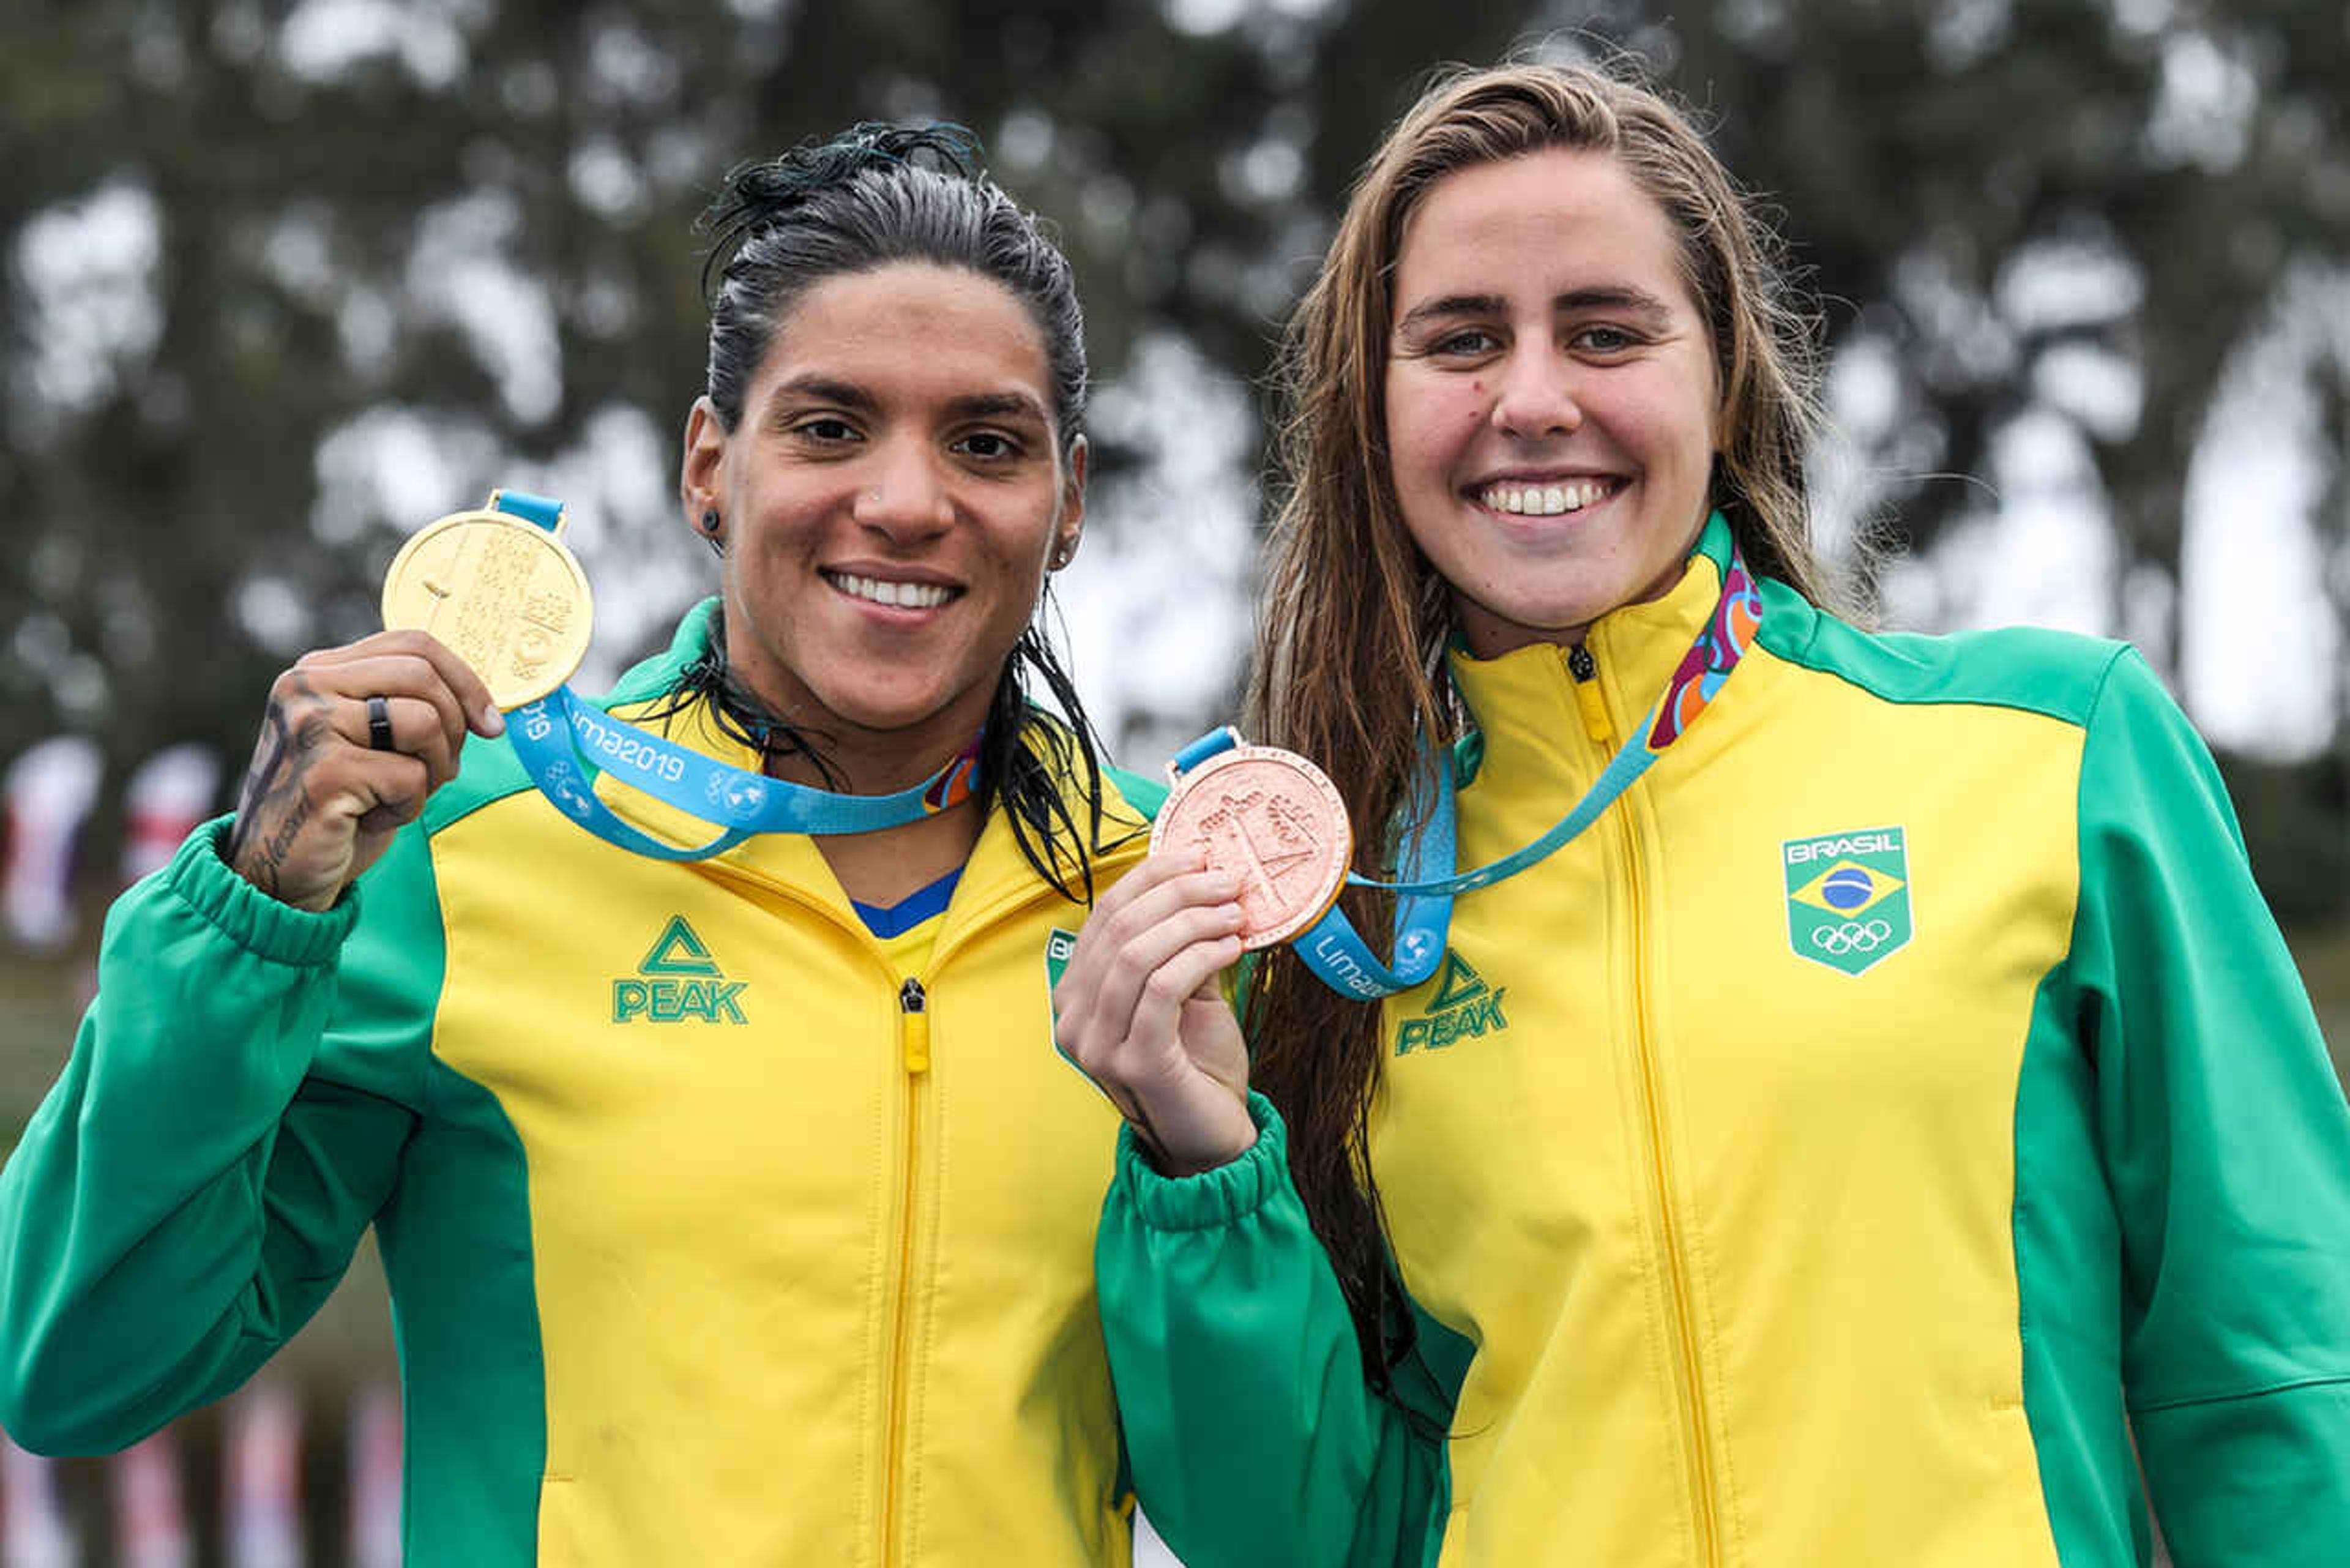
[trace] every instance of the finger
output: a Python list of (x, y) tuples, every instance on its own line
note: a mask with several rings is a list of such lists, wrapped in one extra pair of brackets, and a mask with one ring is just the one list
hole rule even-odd
[(1125, 1059), (1121, 1080), (1134, 1088), (1139, 1101), (1147, 1104), (1152, 1084), (1168, 1088), (1197, 1069), (1181, 1045), (1179, 1022), (1185, 1002), (1238, 960), (1243, 950), (1236, 935), (1190, 944), (1153, 971), (1142, 987), (1121, 1052)]
[(1235, 901), (1209, 902), (1222, 886), (1188, 872), (1162, 885), (1162, 890), (1179, 889), (1186, 884), (1204, 901), (1143, 900), (1128, 910), (1095, 914), (1080, 933), (1077, 947), (1054, 994), (1055, 1005), (1072, 1048), (1079, 1044), (1098, 1054), (1124, 1037), (1136, 998), (1149, 974), (1185, 944), (1236, 932), (1242, 926), (1242, 911)]
[[(1114, 1042), (1130, 1037), (1135, 1032), (1134, 1019), (1152, 989), (1160, 985), (1171, 961), (1203, 944), (1232, 943), (1232, 953), (1223, 962), (1235, 961), (1243, 915), (1237, 902), (1186, 906), (1137, 931), (1109, 957), (1094, 983), (1091, 1017), (1106, 1039)], [(1160, 1001), (1178, 1004), (1190, 989), (1187, 982), (1184, 990)]]
[(1087, 994), (1099, 984), (1103, 969), (1138, 935), (1191, 908), (1232, 901), (1239, 893), (1239, 879), (1231, 873), (1205, 868), (1199, 861), (1183, 856), (1151, 856), (1113, 887), (1084, 924), (1065, 980)]
[[(363, 746), (370, 744), (363, 707), (367, 697), (404, 698), (431, 705), (434, 714), (432, 722), (442, 732), (444, 749), (452, 755), (461, 746), (469, 726), (462, 694), (450, 686), (440, 665), (412, 651), (386, 649), (369, 653), (357, 644), (304, 657), (296, 667), (318, 691), (361, 704), (360, 723), (353, 730), (346, 714), (338, 714), (338, 730)], [(409, 751), (421, 742), (421, 732), (411, 723), (400, 731)]]
[[(425, 770), (424, 788), (428, 794), (455, 776), (465, 730), (461, 726), (452, 734), (443, 711), (433, 702), (415, 697), (375, 697), (354, 702), (346, 701), (338, 707), (338, 731), (348, 734), (347, 715), (355, 706), (359, 715), (358, 744), (375, 752), (400, 754), (422, 763)], [(388, 744), (377, 745), (376, 725), (371, 711), (376, 703), (381, 703)]]
[(387, 833), (419, 816), (436, 784), (430, 764), (421, 757), (397, 752), (369, 752), (345, 758), (337, 767), (322, 772), (321, 783), (338, 792), (343, 806), (362, 834)]
[(349, 644), (305, 655), (302, 663), (348, 664), (383, 657), (413, 658), (432, 668), (441, 684), (452, 695), (466, 726), (485, 736), (503, 732), (504, 720), (488, 688), (476, 672), (443, 643), (425, 632), (404, 628), (376, 633)]
[(1087, 921), (1112, 917), (1152, 888), (1175, 877), (1203, 868), (1205, 858), (1198, 854), (1154, 849), (1097, 898)]

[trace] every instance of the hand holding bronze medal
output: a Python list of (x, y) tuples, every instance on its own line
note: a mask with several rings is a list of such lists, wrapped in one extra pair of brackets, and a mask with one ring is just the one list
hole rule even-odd
[[(1316, 903), (1304, 897), (1302, 874), (1284, 891), (1273, 873), (1324, 862), (1304, 848), (1310, 836), (1346, 833), (1342, 803), (1317, 770), (1284, 751), (1241, 746), (1236, 732), (1221, 728), (1183, 749), (1170, 766), (1180, 783), (1153, 831), (1153, 848), (1162, 847), (1162, 832), (1207, 846), (1212, 863), (1250, 876), (1263, 914), (1252, 910), (1244, 891), (1244, 949), (1291, 941), (1305, 968), (1339, 993), (1368, 1001), (1410, 990), (1432, 978), (1446, 950), (1453, 898), (1510, 877), (1535, 865), (1582, 833), (1676, 741), (1722, 690), (1761, 627), (1763, 602), (1725, 523), (1717, 513), (1700, 539), (1700, 552), (1721, 566), (1723, 587), (1713, 611), (1659, 699), (1582, 798), (1554, 826), (1517, 850), (1475, 870), (1455, 872), (1455, 759), (1450, 751), (1431, 745), (1424, 761), (1419, 796), (1407, 820), (1417, 825), (1399, 847), (1401, 876), (1385, 882), (1346, 871), (1348, 849), (1336, 850), (1336, 875), (1344, 882), (1396, 895), (1394, 940), (1388, 959), (1375, 954), (1336, 905), (1336, 884)], [(1252, 755), (1271, 759), (1328, 791), (1329, 829), (1310, 811), (1288, 804), (1307, 794), (1295, 788), (1274, 807), (1275, 789), (1237, 777), (1222, 790), (1208, 782)], [(1214, 795), (1214, 804), (1177, 809), (1196, 788)]]
[(1210, 868), (1230, 871), (1241, 878), (1242, 948), (1253, 951), (1287, 941), (1316, 922), (1332, 905), (1344, 883), (1352, 851), (1351, 833), (1339, 793), (1319, 768), (1295, 753), (1274, 747), (1235, 745), (1175, 774), (1175, 787), (1156, 815), (1150, 838), (1153, 853), (1190, 852), (1202, 856)]

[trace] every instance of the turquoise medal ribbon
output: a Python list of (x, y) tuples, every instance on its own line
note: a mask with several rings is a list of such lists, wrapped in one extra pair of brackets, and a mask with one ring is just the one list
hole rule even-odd
[[(816, 789), (733, 766), (608, 716), (565, 687), (507, 713), (508, 737), (523, 767), (544, 795), (580, 826), (612, 844), (651, 859), (695, 861), (721, 854), (762, 832), (839, 835), (880, 831), (920, 820), (968, 799), (977, 785), (977, 740), (921, 784), (888, 795), (853, 795)], [(716, 836), (693, 847), (672, 845), (625, 823), (594, 791), (598, 774), (608, 773), (649, 796), (720, 829)], [(495, 508), (551, 530), (563, 510), (560, 502), (507, 490), (499, 493)]]
[[(1442, 869), (1457, 863), (1455, 772), (1451, 757), (1430, 747), (1413, 815), (1425, 821), (1404, 855), (1400, 879), (1384, 882), (1349, 872), (1347, 884), (1396, 894), (1393, 962), (1381, 962), (1336, 905), (1292, 943), (1307, 968), (1339, 994), (1370, 1001), (1412, 989), (1432, 977), (1446, 950), (1453, 897), (1500, 882), (1543, 860), (1586, 829), (1681, 735), (1718, 694), (1752, 644), (1762, 617), (1762, 598), (1733, 541), (1728, 553), (1721, 595), (1695, 642), (1678, 666), (1665, 693), (1635, 732), (1640, 739), (1619, 749), (1587, 792), (1557, 824), (1521, 848), (1473, 871), (1449, 874)], [(1179, 773), (1234, 742), (1224, 729), (1192, 743), (1173, 760)], [(1717, 514), (1708, 530), (1726, 527)]]

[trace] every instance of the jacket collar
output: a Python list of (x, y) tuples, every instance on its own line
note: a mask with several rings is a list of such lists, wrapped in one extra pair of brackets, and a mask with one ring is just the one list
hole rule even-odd
[(1605, 735), (1590, 733), (1568, 664), (1568, 647), (1539, 641), (1492, 659), (1477, 659), (1457, 645), (1447, 657), (1450, 672), (1481, 737), (1469, 750), (1489, 763), (1528, 751), (1552, 758), (1607, 756), (1622, 745), (1663, 693), (1719, 602), (1731, 551), (1731, 526), (1717, 511), (1702, 529), (1676, 584), (1659, 599), (1624, 606), (1604, 615), (1589, 628), (1584, 643), (1597, 669), (1593, 678), (1608, 720)]
[[(847, 898), (811, 836), (774, 832), (755, 836), (711, 861), (789, 885), (803, 895), (834, 907), (844, 921), (857, 921)], [(712, 598), (697, 606), (682, 619), (669, 648), (625, 671), (604, 705), (616, 718), (634, 723), (672, 689), (681, 672), (708, 650), (718, 600)], [(1040, 881), (1021, 850), (1005, 813), (997, 808), (984, 823), (958, 887), (958, 901), (994, 901)], [(762, 762), (757, 751), (721, 727), (712, 705), (703, 700), (648, 725), (671, 742), (747, 772), (759, 772)], [(619, 817), (677, 845), (707, 842), (718, 831), (709, 824), (604, 775), (598, 779), (596, 790)], [(1147, 820), (1120, 793), (1105, 766), (1103, 782), (1104, 840), (1119, 847), (1097, 858), (1097, 867), (1139, 858), (1146, 847)], [(1063, 787), (1073, 818), (1084, 828), (1088, 812), (1079, 780), (1065, 780)]]

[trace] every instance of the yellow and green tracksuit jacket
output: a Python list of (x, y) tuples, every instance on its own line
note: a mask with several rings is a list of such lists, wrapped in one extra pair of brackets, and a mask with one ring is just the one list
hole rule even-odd
[[(2289, 1568), (2350, 1561), (2350, 1116), (2208, 754), (2140, 659), (2120, 646), (2031, 630), (1947, 639), (1863, 635), (1769, 582), (1759, 642), (1698, 722), (1589, 831), (1525, 874), (1458, 901), (1446, 964), (1430, 983), (1383, 1004), (1387, 1054), (1370, 1141), (1398, 1269), (1421, 1315), (1423, 1355), (1397, 1403), (1367, 1396), (1350, 1323), (1285, 1172), (1282, 1126), (1260, 1099), (1258, 1147), (1221, 1170), (1170, 1181), (1124, 1146), (1097, 1251), (1102, 1305), (1141, 1504), (1190, 1568), (1262, 1563), (1596, 1564), (1612, 1568), (2104, 1568), (2148, 1561), (2148, 1491), (2178, 1563)], [(1453, 667), (1479, 727), (1459, 816), (1461, 865), (1490, 863), (1556, 822), (1655, 699), (1717, 598), (1727, 537), (1717, 522), (1676, 591), (1596, 625), (1586, 680), (1550, 645)]]
[[(310, 915), (266, 898), (223, 864), (214, 823), (111, 911), (94, 1002), (64, 1073), (0, 1177), (0, 1422), (25, 1445), (58, 1453), (113, 1449), (238, 1385), (321, 1303), (372, 1221), (390, 1285), (406, 1408), (406, 1556), (437, 1564), (1109, 1564), (1128, 1560), (1117, 1428), (1089, 1262), (1116, 1113), (1051, 1051), (1045, 943), (1076, 912), (1022, 857), (1000, 813), (984, 826), (920, 974), (891, 968), (806, 836), (765, 835), (698, 866), (642, 859), (580, 832), (529, 786), (508, 746), (474, 740), (462, 773), (333, 911)], [(659, 694), (707, 643), (707, 607), (614, 693), (620, 707)], [(686, 843), (709, 834), (638, 795), (613, 805)], [(743, 766), (756, 762), (692, 712), (673, 733)], [(1138, 840), (1096, 862), (1111, 877), (1143, 852)], [(1139, 815), (1113, 792), (1109, 840)]]

